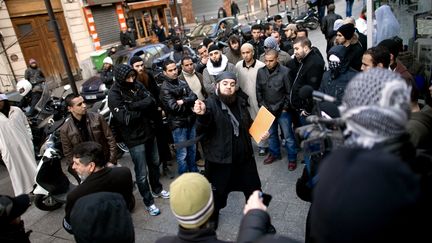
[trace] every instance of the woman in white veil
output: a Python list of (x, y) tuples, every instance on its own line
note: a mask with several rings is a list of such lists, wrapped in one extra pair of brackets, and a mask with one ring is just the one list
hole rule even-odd
[(392, 11), (389, 5), (383, 5), (381, 6), (375, 10), (376, 26), (376, 32), (374, 36), (374, 46), (379, 43), (383, 40), (391, 38), (395, 36), (398, 36), (400, 32), (400, 26), (398, 21)]

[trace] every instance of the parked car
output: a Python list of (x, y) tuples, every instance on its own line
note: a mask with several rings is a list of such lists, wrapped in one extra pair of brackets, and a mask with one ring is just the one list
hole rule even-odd
[(80, 89), (80, 95), (82, 96), (86, 103), (90, 105), (100, 100), (104, 99), (106, 95), (107, 89), (101, 78), (98, 76), (93, 76), (85, 81), (82, 85)]
[(171, 51), (166, 45), (159, 43), (157, 44), (151, 44), (143, 46), (139, 46), (132, 49), (126, 49), (118, 51), (112, 55), (112, 60), (113, 58), (114, 65), (121, 64), (121, 63), (130, 65), (130, 59), (134, 56), (139, 56), (143, 59), (145, 68), (150, 69), (154, 67), (153, 65), (155, 60), (165, 55), (170, 53)]
[[(139, 56), (143, 59), (145, 68), (155, 76), (158, 76), (162, 71), (162, 66), (163, 62), (171, 57), (171, 49), (164, 44), (159, 43), (157, 44), (152, 44), (144, 46), (137, 47), (130, 50), (122, 50), (117, 52), (112, 56), (114, 64), (115, 65), (122, 63), (130, 65), (130, 59), (134, 56)], [(198, 57), (195, 51), (191, 47), (184, 45), (185, 50), (187, 55), (191, 56), (194, 61), (198, 60)]]
[(232, 30), (234, 26), (238, 26), (238, 20), (233, 17), (226, 17), (224, 18), (216, 19), (212, 19), (199, 24), (192, 29), (190, 33), (187, 34), (188, 42), (190, 46), (194, 49), (196, 49), (202, 42), (204, 38), (209, 38), (215, 40), (217, 36), (219, 29), (219, 27), (220, 23), (224, 21), (226, 25), (227, 30)]

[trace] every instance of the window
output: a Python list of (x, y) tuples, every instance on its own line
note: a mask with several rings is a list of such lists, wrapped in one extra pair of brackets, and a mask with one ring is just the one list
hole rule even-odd
[(29, 34), (34, 30), (32, 30), (32, 26), (29, 22), (28, 24), (19, 24), (18, 26), (19, 34), (22, 36)]

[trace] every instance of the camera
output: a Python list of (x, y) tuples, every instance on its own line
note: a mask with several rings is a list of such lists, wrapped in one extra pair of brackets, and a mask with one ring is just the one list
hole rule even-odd
[(344, 140), (342, 132), (340, 128), (340, 124), (335, 120), (335, 124), (333, 124), (331, 119), (326, 120), (322, 119), (317, 119), (311, 124), (300, 127), (296, 129), (296, 139), (301, 142), (301, 146), (305, 155), (313, 155), (324, 154), (329, 152), (335, 148), (339, 147), (343, 144)]

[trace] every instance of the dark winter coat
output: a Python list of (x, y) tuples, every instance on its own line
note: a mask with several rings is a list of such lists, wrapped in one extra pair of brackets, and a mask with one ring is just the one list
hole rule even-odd
[(280, 64), (278, 64), (275, 69), (271, 74), (266, 66), (259, 69), (257, 73), (256, 84), (256, 94), (259, 107), (263, 106), (267, 108), (271, 113), (277, 117), (279, 117), (283, 110), (288, 110), (290, 106), (289, 103), (290, 81), (288, 76), (289, 70), (288, 68)]
[(364, 52), (363, 49), (362, 44), (361, 46), (360, 42), (355, 42), (357, 43), (351, 44), (347, 47), (347, 55), (346, 57), (349, 63), (349, 66), (358, 71), (361, 71), (362, 61), (362, 57)]
[[(229, 106), (234, 115), (239, 123), (239, 137), (235, 136), (228, 111), (222, 109), (222, 103), (218, 96), (214, 95), (205, 100), (206, 108), (206, 114), (197, 116), (196, 130), (198, 137), (201, 137), (201, 144), (205, 155), (206, 163), (206, 177), (214, 188), (215, 198), (220, 198), (232, 191), (241, 191), (247, 193), (251, 193), (255, 190), (261, 190), (261, 182), (258, 173), (250, 136), (248, 131), (252, 123), (252, 120), (248, 111), (248, 96), (240, 90), (237, 93), (237, 98), (236, 102)], [(219, 201), (214, 204), (217, 210), (226, 206), (226, 200), (223, 202)]]
[[(197, 136), (204, 135), (201, 140), (206, 160), (216, 163), (223, 164), (231, 164), (233, 157), (232, 144), (233, 130), (228, 112), (221, 109), (221, 101), (218, 96), (213, 94), (209, 98), (205, 100), (206, 108), (206, 114), (197, 116)], [(241, 114), (241, 120), (239, 120), (239, 129), (243, 129), (247, 134), (252, 122), (250, 115), (247, 108), (248, 106), (247, 99), (238, 95), (236, 104), (240, 110)], [(251, 141), (248, 134), (246, 144), (247, 142), (246, 151), (242, 151), (249, 159), (253, 157), (253, 151)], [(243, 93), (246, 97), (248, 96)]]
[[(167, 114), (168, 120), (171, 130), (178, 128), (192, 127), (195, 121), (195, 115), (192, 110), (195, 101), (197, 97), (192, 91), (189, 87), (186, 81), (177, 79), (173, 80), (163, 75), (162, 77), (164, 81), (161, 87), (160, 98), (163, 105), (164, 109)], [(177, 100), (183, 100), (184, 104), (180, 105), (177, 104)]]
[(295, 109), (303, 109), (311, 113), (313, 106), (312, 99), (305, 100), (300, 98), (299, 93), (300, 89), (305, 85), (309, 85), (315, 90), (319, 89), (322, 78), (325, 68), (325, 64), (323, 59), (320, 53), (313, 48), (299, 63), (296, 58), (295, 58), (290, 61), (289, 66), (296, 67), (290, 71), (290, 77), (293, 77), (293, 81), (291, 85), (291, 89), (289, 94), (291, 106)]
[(40, 68), (34, 68), (30, 67), (25, 70), (24, 78), (30, 82), (33, 86), (37, 84), (39, 84), (45, 81), (45, 78), (43, 73)]
[[(102, 145), (105, 157), (106, 160), (114, 164), (118, 163), (117, 162), (117, 150), (116, 141), (112, 133), (111, 129), (105, 120), (104, 117), (97, 113), (87, 112), (86, 116), (82, 118), (86, 120), (86, 125), (90, 141), (94, 141)], [(81, 143), (86, 141), (81, 135), (79, 129), (75, 123), (74, 117), (73, 119), (72, 117), (66, 121), (61, 128), (60, 133), (61, 141), (62, 143), (63, 153), (69, 163), (72, 163), (72, 151), (75, 146)]]
[(416, 148), (422, 150), (431, 155), (432, 155), (432, 109), (430, 106), (426, 105), (421, 111), (417, 112), (412, 112), (410, 119), (407, 125), (407, 130), (409, 134), (410, 132), (411, 141)]
[(337, 99), (337, 103), (339, 104), (341, 103), (345, 88), (348, 83), (358, 72), (350, 67), (347, 67), (347, 69), (343, 71), (341, 69), (341, 73), (336, 76), (331, 70), (327, 70), (323, 75), (320, 88), (319, 90), (324, 93), (334, 97)]
[(106, 88), (109, 89), (111, 88), (114, 82), (114, 76), (112, 66), (111, 68), (107, 70), (103, 70), (100, 75), (100, 77), (105, 85), (106, 85)]
[(122, 195), (125, 201), (127, 206), (130, 211), (134, 208), (135, 204), (135, 199), (133, 193), (133, 184), (131, 171), (126, 167), (107, 167), (100, 170), (89, 175), (86, 180), (85, 180), (67, 195), (65, 210), (65, 216), (63, 226), (68, 232), (72, 233), (68, 225), (70, 225), (70, 216), (74, 205), (80, 198), (93, 193), (100, 192), (114, 192), (118, 193)]
[(264, 40), (261, 39), (257, 42), (255, 42), (252, 38), (248, 43), (252, 45), (254, 49), (254, 59), (259, 60), (260, 56), (265, 52), (264, 47)]
[(218, 240), (216, 234), (216, 233), (213, 229), (207, 228), (189, 229), (185, 229), (181, 227), (179, 227), (178, 234), (175, 236), (165, 236), (157, 240), (156, 243), (184, 243), (188, 242), (201, 243), (227, 243), (226, 241)]
[(322, 19), (321, 30), (323, 34), (324, 34), (326, 39), (330, 39), (332, 35), (333, 31), (333, 27), (334, 23), (337, 19), (341, 19), (343, 18), (339, 15), (334, 13), (334, 12), (330, 12), (332, 13), (329, 13)]
[(125, 81), (127, 75), (134, 70), (127, 65), (121, 64), (121, 67), (117, 66), (115, 70), (115, 77), (116, 81), (112, 88), (110, 89), (108, 97), (108, 104), (114, 118), (119, 125), (119, 129), (118, 129), (126, 144), (130, 148), (144, 143), (154, 138), (155, 134), (155, 122), (158, 118), (158, 113), (156, 100), (150, 92), (146, 89), (144, 85), (139, 82), (127, 83)]

